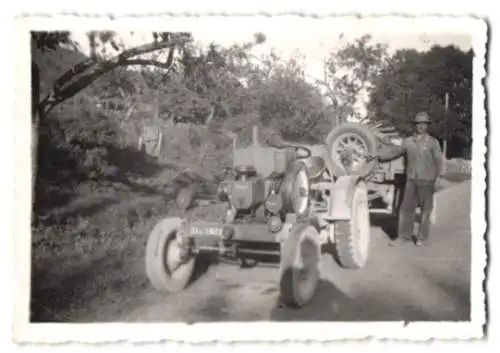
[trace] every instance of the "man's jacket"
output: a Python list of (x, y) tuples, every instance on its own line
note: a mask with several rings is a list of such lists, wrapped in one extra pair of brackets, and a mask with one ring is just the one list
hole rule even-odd
[(402, 156), (406, 156), (406, 172), (407, 178), (431, 181), (435, 181), (441, 174), (443, 170), (443, 158), (439, 142), (433, 137), (428, 134), (424, 134), (421, 136), (414, 135), (404, 139), (401, 146), (392, 145), (379, 150), (377, 158), (381, 161), (390, 161)]

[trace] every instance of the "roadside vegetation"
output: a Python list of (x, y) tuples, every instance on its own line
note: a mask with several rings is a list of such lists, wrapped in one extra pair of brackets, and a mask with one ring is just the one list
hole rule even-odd
[[(264, 140), (271, 132), (278, 132), (284, 140), (318, 144), (335, 125), (351, 117), (361, 119), (368, 125), (390, 125), (403, 135), (409, 131), (406, 118), (431, 105), (431, 113), (437, 122), (430, 131), (441, 141), (445, 127), (442, 122), (444, 92), (450, 92), (451, 102), (448, 122), (450, 159), (444, 179), (452, 183), (470, 178), (471, 115), (472, 55), (453, 47), (434, 47), (426, 52), (401, 50), (390, 56), (386, 48), (365, 36), (332, 53), (325, 63), (325, 77), (320, 80), (307, 77), (301, 56), (284, 59), (272, 52), (257, 59), (250, 52), (267, 39), (258, 33), (246, 43), (226, 48), (215, 45), (202, 49), (188, 33), (154, 33), (150, 43), (137, 48), (125, 48), (118, 44), (117, 34), (109, 32), (88, 33), (92, 49), (89, 58), (80, 52), (66, 32), (36, 32), (32, 37), (33, 108), (34, 154), (33, 178), (35, 187), (32, 224), (32, 293), (31, 308), (33, 321), (60, 321), (79, 320), (98, 307), (117, 302), (116, 310), (126, 310), (127, 302), (147, 287), (143, 266), (143, 253), (147, 235), (156, 221), (167, 214), (175, 214), (174, 198), (179, 185), (196, 184), (201, 189), (212, 190), (231, 162), (232, 137), (237, 135), (241, 144), (250, 142), (252, 125), (259, 125)], [(363, 117), (357, 109), (362, 91), (368, 92), (369, 116)], [(207, 217), (217, 217), (218, 209), (193, 209)], [(150, 129), (155, 137), (153, 144), (145, 140)], [(102, 49), (110, 46), (115, 49), (110, 53)], [(354, 75), (343, 75), (348, 68)]]

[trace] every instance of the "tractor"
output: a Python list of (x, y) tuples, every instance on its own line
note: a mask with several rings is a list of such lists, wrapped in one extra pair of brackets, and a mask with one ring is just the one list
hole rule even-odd
[(333, 256), (341, 267), (348, 269), (359, 269), (365, 266), (369, 258), (370, 238), (370, 211), (393, 214), (396, 208), (401, 174), (389, 163), (381, 167), (377, 160), (365, 158), (376, 154), (380, 144), (370, 129), (358, 123), (342, 123), (331, 131), (322, 145), (288, 144), (262, 146), (259, 141), (258, 128), (253, 129), (253, 143), (246, 147), (238, 147), (234, 142), (232, 151), (233, 163), (231, 173), (218, 185), (217, 200), (225, 205), (225, 211), (219, 221), (193, 220), (182, 217), (165, 218), (157, 223), (149, 236), (146, 247), (146, 272), (151, 283), (156, 289), (169, 292), (180, 292), (191, 282), (198, 258), (229, 258), (250, 261), (267, 256), (275, 256), (279, 263), (279, 290), (281, 303), (289, 307), (302, 307), (310, 301), (316, 290), (320, 275), (319, 264), (322, 256)]

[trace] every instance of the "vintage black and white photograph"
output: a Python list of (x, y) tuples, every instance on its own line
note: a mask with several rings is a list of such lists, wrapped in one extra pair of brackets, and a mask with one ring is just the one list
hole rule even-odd
[[(473, 18), (378, 17), (344, 18), (258, 17), (165, 19), (161, 28), (88, 27), (30, 28), (25, 37), (30, 43), (31, 74), (26, 74), (26, 120), (31, 116), (31, 235), (27, 235), (24, 251), (29, 252), (26, 297), (26, 324), (89, 324), (112, 323), (201, 324), (226, 323), (228, 328), (242, 324), (308, 324), (396, 323), (404, 336), (403, 323), (424, 322), (420, 330), (433, 323), (472, 324), (476, 330), (484, 324), (485, 227), (484, 212), (486, 132), (482, 78), (485, 74), (486, 23)], [(360, 327), (362, 337), (382, 334)], [(439, 335), (439, 329), (431, 328), (426, 335)], [(294, 332), (282, 332), (280, 337), (290, 337)]]

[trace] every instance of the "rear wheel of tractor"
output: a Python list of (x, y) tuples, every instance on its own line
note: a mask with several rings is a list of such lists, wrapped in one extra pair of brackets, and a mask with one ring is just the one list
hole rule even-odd
[(367, 261), (368, 257), (370, 242), (370, 225), (367, 192), (366, 186), (364, 182), (358, 182), (353, 193), (351, 205), (351, 216), (349, 220), (343, 221), (337, 221), (335, 225), (335, 247), (338, 260), (341, 266), (346, 268), (357, 269), (364, 267)]
[(319, 281), (320, 246), (318, 233), (315, 227), (309, 224), (296, 224), (289, 235), (282, 244), (281, 250), (280, 273), (280, 295), (281, 303), (289, 307), (301, 307), (308, 303), (314, 295)]
[[(326, 147), (332, 163), (331, 167), (335, 176), (353, 175), (357, 175), (365, 177), (372, 173), (376, 165), (376, 161), (365, 162), (364, 157), (376, 155), (378, 147), (376, 136), (370, 129), (363, 125), (356, 123), (351, 123), (347, 122), (340, 125), (331, 131), (326, 140)], [(353, 165), (348, 171), (342, 162), (342, 153), (346, 151), (351, 151), (347, 153), (353, 157)]]
[(186, 259), (181, 259), (181, 251), (178, 234), (180, 229), (182, 220), (179, 218), (166, 218), (159, 222), (152, 231), (147, 242), (145, 263), (147, 276), (153, 287), (158, 290), (170, 292), (177, 292), (183, 290), (189, 283), (193, 275), (195, 267), (195, 260), (194, 256), (190, 256)]
[(307, 215), (309, 211), (309, 204), (310, 180), (307, 165), (301, 161), (296, 161), (288, 168), (283, 185), (285, 189), (283, 193), (285, 208), (290, 211), (298, 215), (296, 216), (302, 217)]

